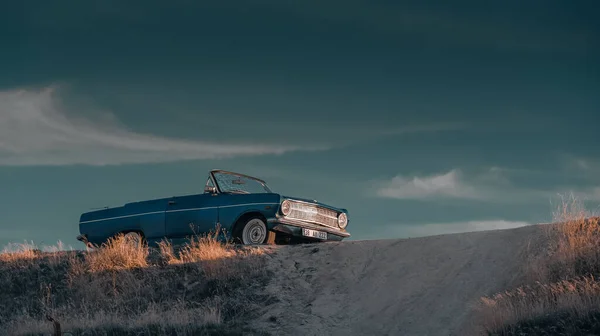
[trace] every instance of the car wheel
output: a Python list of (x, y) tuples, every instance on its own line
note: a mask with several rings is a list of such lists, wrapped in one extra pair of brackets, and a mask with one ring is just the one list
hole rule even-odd
[(133, 247), (138, 248), (143, 247), (145, 244), (144, 238), (141, 233), (137, 232), (127, 232), (124, 236), (125, 244), (129, 244)]
[(268, 230), (266, 225), (262, 218), (254, 217), (247, 220), (244, 224), (239, 237), (242, 244), (247, 245), (274, 244), (276, 233)]

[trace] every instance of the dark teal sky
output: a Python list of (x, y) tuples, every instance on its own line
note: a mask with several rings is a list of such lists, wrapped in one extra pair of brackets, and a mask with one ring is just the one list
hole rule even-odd
[(394, 238), (517, 226), (550, 221), (558, 193), (572, 192), (588, 201), (593, 211), (600, 201), (600, 157), (598, 124), (600, 113), (600, 6), (594, 1), (455, 1), (451, 5), (444, 1), (285, 1), (264, 0), (210, 2), (178, 1), (158, 2), (105, 1), (94, 3), (79, 1), (25, 1), (3, 5), (0, 15), (0, 242), (31, 240), (40, 244), (55, 244), (58, 239), (77, 248), (78, 216), (95, 207), (116, 206), (129, 201), (201, 192), (208, 170), (216, 167), (263, 177), (276, 192), (315, 199), (349, 209), (352, 239)]

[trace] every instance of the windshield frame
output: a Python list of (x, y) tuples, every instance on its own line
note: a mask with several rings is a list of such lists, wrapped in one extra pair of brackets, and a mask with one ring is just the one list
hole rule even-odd
[[(268, 186), (264, 180), (251, 176), (239, 173), (229, 171), (221, 170), (211, 170), (209, 174), (211, 180), (213, 184), (216, 188), (218, 193), (231, 193), (233, 192), (223, 191), (217, 180), (215, 174), (224, 174), (231, 175), (253, 180), (257, 182), (262, 185), (265, 190), (265, 193), (272, 193), (272, 190)], [(250, 194), (257, 194), (255, 193), (247, 193)]]

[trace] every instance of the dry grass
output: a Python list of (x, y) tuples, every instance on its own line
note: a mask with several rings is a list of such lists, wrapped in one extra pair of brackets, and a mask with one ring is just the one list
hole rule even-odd
[(27, 262), (38, 257), (39, 253), (37, 247), (32, 243), (24, 242), (26, 243), (10, 243), (4, 247), (2, 253), (0, 253), (0, 262), (18, 263), (19, 262)]
[(175, 264), (198, 263), (202, 264), (205, 275), (210, 279), (223, 280), (234, 277), (242, 277), (246, 274), (253, 273), (251, 268), (257, 266), (250, 263), (244, 262), (237, 262), (242, 259), (246, 259), (263, 255), (264, 249), (248, 247), (241, 249), (236, 249), (230, 244), (223, 244), (217, 240), (218, 233), (199, 237), (195, 237), (186, 245), (176, 253), (172, 245), (167, 241), (160, 241), (159, 246), (161, 254), (169, 264)]
[(189, 335), (226, 334), (235, 335), (253, 332), (244, 329), (243, 323), (267, 298), (260, 296), (260, 290), (267, 277), (262, 250), (255, 248), (239, 248), (217, 241), (215, 236), (197, 237), (189, 245), (178, 252), (165, 240), (158, 251), (132, 244), (123, 237), (117, 237), (96, 249), (84, 251), (63, 251), (61, 246), (47, 249), (55, 252), (43, 252), (31, 244), (9, 245), (0, 256), (0, 334), (23, 335), (50, 333), (53, 327), (45, 318), (47, 313), (62, 323), (63, 332), (84, 333), (88, 335), (121, 334), (125, 335), (154, 334)]
[(222, 260), (237, 256), (239, 253), (229, 245), (221, 244), (213, 234), (201, 237), (195, 237), (190, 240), (190, 242), (176, 253), (173, 247), (169, 241), (164, 240), (159, 243), (159, 247), (162, 255), (166, 258), (167, 262), (171, 264), (180, 264), (192, 262)]
[[(219, 310), (212, 307), (204, 308), (179, 308), (165, 309), (159, 306), (151, 306), (145, 311), (137, 315), (124, 319), (120, 313), (109, 313), (102, 311), (89, 315), (80, 315), (75, 318), (69, 315), (62, 314), (54, 315), (55, 319), (61, 322), (61, 329), (76, 335), (82, 334), (89, 335), (104, 335), (108, 334), (115, 335), (146, 335), (150, 334), (157, 335), (168, 334), (185, 335), (209, 334), (211, 329), (218, 331), (218, 326), (222, 325), (223, 321)], [(44, 333), (48, 335), (51, 330), (46, 320), (26, 317), (21, 319), (17, 319), (13, 322), (9, 332), (12, 335), (36, 335)]]
[(485, 313), (486, 329), (490, 331), (500, 331), (504, 334), (511, 335), (519, 329), (519, 325), (526, 321), (531, 321), (545, 316), (567, 312), (573, 315), (585, 316), (589, 312), (596, 309), (600, 306), (600, 283), (594, 278), (589, 276), (546, 284), (539, 282), (533, 285), (527, 285), (489, 297), (482, 298), (482, 303), (486, 306)]
[(531, 263), (528, 268), (530, 281), (521, 287), (481, 299), (481, 315), (484, 329), (491, 335), (519, 335), (531, 333), (542, 334), (570, 335), (600, 329), (600, 283), (597, 279), (600, 275), (600, 219), (584, 209), (583, 202), (572, 196), (564, 197), (557, 210), (553, 213), (555, 224), (545, 226), (547, 245), (535, 255), (531, 255)]
[(586, 210), (582, 202), (571, 195), (569, 198), (564, 199), (558, 210), (553, 214), (558, 225), (548, 226), (548, 235), (550, 244), (548, 254), (541, 262), (548, 273), (541, 275), (545, 281), (557, 281), (574, 277), (592, 275), (600, 276), (600, 218)]
[(66, 249), (63, 243), (59, 241), (56, 246), (48, 246), (38, 247), (33, 242), (15, 243), (10, 243), (6, 246), (5, 246), (0, 254), (0, 263), (6, 263), (12, 265), (13, 268), (18, 265), (25, 266), (29, 264), (33, 260), (37, 259), (45, 252), (49, 252), (50, 254), (46, 253), (46, 257), (47, 262), (53, 265), (60, 262), (61, 255)]
[(141, 244), (137, 244), (130, 238), (120, 235), (110, 239), (99, 249), (86, 254), (85, 259), (85, 264), (90, 272), (100, 272), (108, 270), (123, 270), (148, 266), (147, 260), (149, 253), (149, 248)]

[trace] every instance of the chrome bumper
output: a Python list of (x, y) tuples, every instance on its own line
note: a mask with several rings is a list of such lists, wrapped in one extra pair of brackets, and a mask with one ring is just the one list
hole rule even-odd
[(333, 228), (316, 224), (309, 223), (299, 220), (291, 219), (283, 217), (277, 218), (270, 218), (266, 221), (271, 225), (268, 226), (275, 226), (278, 224), (288, 225), (303, 228), (326, 232), (334, 235), (346, 238), (352, 236), (348, 232)]

